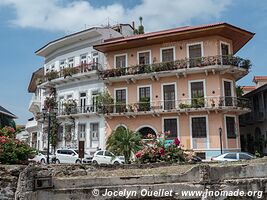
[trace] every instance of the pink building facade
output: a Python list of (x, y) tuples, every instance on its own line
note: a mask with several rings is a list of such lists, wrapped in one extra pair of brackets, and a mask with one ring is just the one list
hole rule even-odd
[(170, 139), (178, 137), (186, 149), (192, 149), (199, 153), (202, 157), (208, 159), (219, 154), (222, 146), (223, 151), (240, 151), (240, 137), (238, 116), (250, 111), (249, 102), (236, 96), (236, 81), (247, 74), (250, 66), (249, 61), (233, 56), (253, 37), (253, 33), (225, 23), (219, 23), (204, 26), (186, 27), (109, 40), (100, 45), (96, 45), (94, 48), (104, 53), (107, 58), (107, 70), (101, 71), (100, 76), (105, 82), (107, 90), (114, 100), (114, 104), (106, 105), (103, 111), (106, 119), (106, 129), (107, 135), (120, 126), (139, 132), (145, 139), (148, 133), (155, 134), (161, 132), (170, 131)]

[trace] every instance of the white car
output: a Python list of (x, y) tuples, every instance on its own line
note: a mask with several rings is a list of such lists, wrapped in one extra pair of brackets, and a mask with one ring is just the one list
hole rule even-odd
[(37, 162), (38, 163), (45, 164), (47, 160), (46, 156), (39, 152), (36, 156), (35, 154), (35, 157), (31, 159), (27, 159), (30, 161)]
[(78, 150), (70, 149), (58, 149), (57, 148), (55, 156), (56, 155), (55, 161), (57, 164), (62, 163), (91, 163), (92, 159), (92, 157), (86, 153), (84, 155), (85, 158), (81, 159), (78, 154)]
[(126, 163), (125, 162), (125, 160), (123, 156), (116, 156), (111, 152), (107, 150), (98, 150), (100, 151), (96, 151), (92, 160), (92, 163), (96, 165), (97, 164), (112, 164), (117, 165)]
[(231, 161), (248, 160), (253, 159), (254, 157), (253, 155), (248, 153), (242, 152), (227, 152), (229, 153), (225, 153), (220, 155), (216, 157), (211, 158), (211, 160), (216, 161)]

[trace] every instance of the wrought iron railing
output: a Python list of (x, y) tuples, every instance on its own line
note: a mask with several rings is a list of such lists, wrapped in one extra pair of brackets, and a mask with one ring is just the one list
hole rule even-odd
[(110, 113), (127, 113), (148, 112), (166, 112), (175, 110), (177, 111), (181, 110), (185, 110), (190, 111), (191, 109), (216, 108), (230, 107), (237, 108), (250, 108), (250, 104), (247, 99), (232, 97), (201, 97), (199, 98), (186, 99), (178, 100), (170, 100), (150, 102), (140, 102), (129, 104), (120, 104), (106, 105), (99, 107), (98, 111), (106, 114)]
[(92, 113), (107, 114), (122, 113), (157, 112), (182, 111), (187, 111), (199, 109), (225, 108), (225, 107), (240, 108), (250, 108), (250, 103), (248, 99), (234, 97), (230, 97), (226, 96), (227, 97), (202, 97), (189, 99), (173, 100), (158, 101), (148, 102), (138, 102), (129, 104), (119, 103), (104, 105), (96, 105), (74, 106), (65, 108), (63, 105), (59, 110), (59, 115), (84, 114), (94, 114)]
[(102, 67), (100, 63), (92, 63), (86, 64), (88, 63), (84, 63), (80, 65), (75, 67), (67, 67), (59, 71), (55, 71), (47, 72), (43, 77), (39, 78), (39, 84), (49, 81), (59, 78), (63, 77), (65, 78), (70, 77), (73, 75), (77, 74), (81, 74), (86, 73), (92, 71), (96, 71), (102, 69)]
[(246, 59), (239, 58), (232, 55), (220, 56), (222, 55), (218, 55), (216, 56), (210, 56), (191, 59), (182, 59), (174, 61), (157, 63), (144, 65), (138, 65), (130, 67), (122, 68), (116, 68), (104, 70), (100, 71), (100, 77), (103, 79), (111, 77), (116, 77), (129, 75), (133, 75), (149, 73), (167, 71), (171, 71), (181, 69), (199, 68), (203, 67), (216, 65), (217, 66), (229, 65), (242, 68), (248, 70), (251, 66), (250, 60)]
[(84, 114), (82, 113), (86, 114), (95, 113), (99, 112), (99, 106), (95, 105), (86, 105), (82, 106), (70, 106), (66, 107), (64, 106), (60, 106), (58, 110), (58, 115), (63, 115), (80, 114)]

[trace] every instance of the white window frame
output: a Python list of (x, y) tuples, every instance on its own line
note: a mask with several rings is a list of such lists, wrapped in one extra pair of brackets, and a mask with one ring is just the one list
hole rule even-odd
[(179, 117), (175, 116), (171, 117), (162, 117), (162, 132), (164, 132), (164, 120), (167, 119), (176, 119), (177, 121), (177, 128), (178, 134), (177, 132), (177, 137), (181, 142), (181, 140), (180, 136), (181, 138), (180, 133), (180, 126)]
[(140, 129), (145, 128), (147, 127), (152, 129), (156, 134), (158, 133), (157, 129), (150, 125), (146, 124), (144, 125), (142, 125), (135, 129), (135, 132), (138, 132)]
[(234, 88), (235, 84), (234, 86), (234, 81), (230, 79), (227, 79), (223, 78), (222, 81), (222, 97), (225, 97), (225, 93), (224, 82), (226, 81), (227, 82), (231, 82), (231, 92), (233, 96), (231, 97), (236, 97), (235, 90), (234, 92)]
[(139, 90), (140, 88), (149, 87), (150, 89), (150, 104), (152, 104), (152, 85), (139, 85), (141, 86), (137, 86), (137, 102), (139, 102), (139, 96), (140, 98)]
[[(59, 61), (59, 66), (60, 70), (63, 70), (66, 66), (66, 59), (63, 59)], [(62, 65), (61, 62), (64, 62)]]
[[(210, 138), (209, 127), (209, 123), (208, 119), (209, 121), (208, 115), (192, 115), (188, 118), (190, 118), (190, 137), (191, 149), (193, 149), (193, 144), (192, 129), (192, 118), (203, 117), (207, 118), (206, 119), (206, 123), (207, 137), (206, 136), (207, 140), (207, 145), (206, 149), (210, 149), (210, 140), (209, 136)], [(199, 149), (194, 149), (197, 150)]]
[(127, 129), (128, 129), (127, 125), (126, 125), (122, 123), (118, 124), (117, 124), (114, 129), (115, 130), (119, 127), (121, 126)]
[(177, 60), (176, 59), (176, 53), (175, 46), (169, 46), (171, 47), (166, 47), (160, 48), (160, 62), (162, 62), (162, 51), (165, 50), (169, 49), (173, 49), (173, 53), (174, 57), (173, 58), (174, 60), (173, 61)]
[(128, 68), (128, 54), (126, 53), (122, 53), (124, 54), (115, 54), (114, 57), (114, 68), (117, 69), (116, 62), (116, 58), (121, 56), (125, 56), (125, 61), (126, 59), (125, 66), (126, 64), (125, 68)]
[(149, 64), (152, 64), (152, 52), (149, 48), (148, 50), (138, 51), (137, 52), (137, 65), (139, 65), (139, 54), (144, 53), (150, 52), (149, 53)]
[(72, 58), (73, 62), (72, 60), (73, 63), (73, 66), (72, 67), (75, 67), (75, 57), (69, 57), (67, 60), (68, 64), (67, 62), (67, 67), (71, 67), (68, 65), (71, 63), (69, 62)]
[[(100, 123), (99, 121), (91, 121), (93, 122), (89, 122), (89, 130), (90, 136), (89, 134), (90, 144), (90, 148), (91, 146), (93, 141), (96, 142), (100, 143), (98, 142), (100, 142), (100, 137), (101, 133), (99, 132), (101, 132)], [(98, 140), (92, 140), (91, 135), (91, 124), (98, 124)]]
[(88, 53), (84, 53), (86, 54), (80, 54), (79, 60), (80, 58), (80, 65), (82, 61), (82, 58), (80, 57), (85, 56), (86, 57), (85, 60), (86, 63), (88, 63)]
[[(225, 145), (226, 147), (224, 148), (228, 149), (228, 140), (233, 140), (235, 139), (236, 141), (236, 148), (239, 148), (238, 143), (238, 137), (239, 139), (238, 130), (237, 117), (236, 115), (226, 114), (224, 116), (224, 128), (226, 145)], [(230, 138), (228, 139), (227, 134), (227, 130), (226, 117), (234, 117), (235, 121), (235, 130), (236, 138)]]
[(198, 82), (203, 82), (204, 97), (204, 98), (208, 97), (206, 95), (206, 79), (200, 79), (196, 80), (189, 80), (188, 83), (188, 96), (190, 101), (192, 97), (191, 96), (191, 83)]
[(173, 85), (174, 83), (175, 89), (175, 109), (177, 108), (178, 98), (177, 83), (175, 82), (171, 82), (167, 83), (162, 83), (161, 86), (161, 102), (164, 110), (164, 91), (163, 89), (165, 85)]
[(220, 45), (219, 48), (219, 52), (221, 57), (222, 55), (222, 51), (221, 44), (224, 44), (228, 46), (229, 50), (229, 54), (232, 54), (231, 46), (230, 43), (223, 41), (220, 40), (219, 45)]
[(114, 88), (114, 101), (115, 105), (117, 101), (116, 98), (116, 91), (119, 90), (124, 90), (125, 88), (126, 92), (126, 107), (128, 104), (128, 88), (127, 87), (123, 87), (121, 88)]
[(187, 57), (189, 60), (189, 47), (192, 46), (200, 44), (201, 46), (201, 57), (204, 57), (204, 50), (203, 41), (199, 42), (191, 43), (186, 44), (186, 49), (187, 47), (186, 51), (187, 49)]
[[(78, 132), (79, 132), (78, 135), (79, 133), (78, 140), (81, 141), (85, 141), (86, 139), (87, 123), (79, 123), (78, 126)], [(84, 125), (85, 126), (85, 130), (83, 134), (83, 137), (81, 137), (79, 130), (79, 126), (82, 125)]]

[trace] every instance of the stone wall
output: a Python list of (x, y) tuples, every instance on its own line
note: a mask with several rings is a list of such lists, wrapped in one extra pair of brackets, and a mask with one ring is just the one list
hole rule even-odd
[[(162, 171), (167, 169), (166, 164), (144, 165), (133, 165), (117, 167), (96, 167), (89, 165), (41, 165), (31, 164), (24, 169), (19, 178), (15, 200), (22, 200), (88, 200), (125, 199), (125, 197), (109, 197), (103, 196), (105, 190), (116, 191), (121, 191), (125, 190), (132, 191), (138, 191), (145, 189), (152, 191), (156, 191), (162, 189), (167, 190), (171, 189), (177, 193), (170, 197), (164, 199), (183, 199), (181, 195), (181, 190), (198, 191), (204, 191), (207, 189), (211, 191), (228, 191), (232, 190), (253, 191), (263, 191), (262, 199), (267, 199), (267, 159), (253, 160), (248, 162), (211, 164), (205, 163), (198, 165), (172, 165), (172, 171)], [(48, 188), (35, 188), (35, 181), (46, 177), (52, 177), (52, 187)], [(129, 170), (136, 169), (143, 171), (153, 168), (159, 173), (149, 174), (150, 173), (132, 175)], [(132, 200), (139, 199), (149, 199), (138, 194), (139, 196), (127, 198)], [(232, 198), (241, 200), (252, 199), (252, 197)], [(100, 195), (96, 196), (93, 195), (94, 190), (98, 191)], [(228, 199), (226, 198), (211, 198), (206, 199)], [(162, 197), (158, 198), (154, 197), (150, 199), (162, 199)], [(193, 197), (189, 199), (201, 199)], [(177, 170), (174, 174), (173, 169)], [(125, 174), (121, 175), (122, 170)], [(14, 196), (14, 188), (12, 193)], [(182, 168), (186, 170), (179, 170)]]
[(15, 194), (20, 173), (26, 166), (20, 165), (0, 165), (0, 199), (3, 200), (12, 200), (15, 198)]

